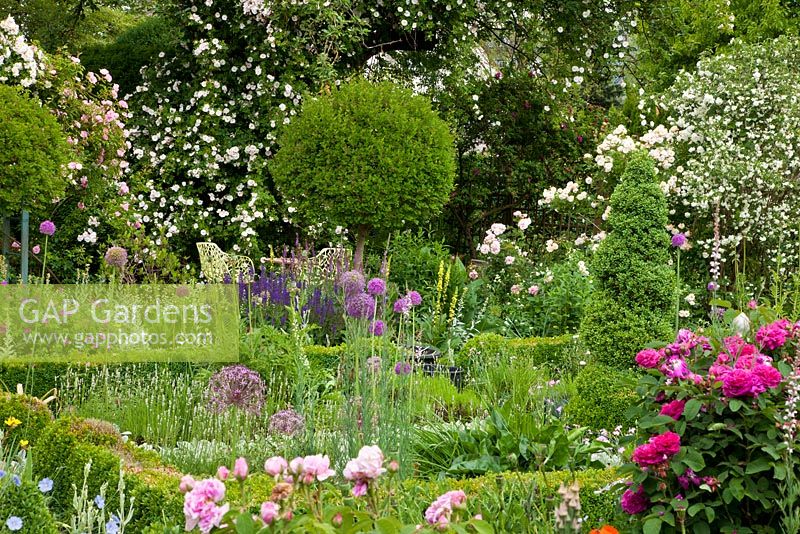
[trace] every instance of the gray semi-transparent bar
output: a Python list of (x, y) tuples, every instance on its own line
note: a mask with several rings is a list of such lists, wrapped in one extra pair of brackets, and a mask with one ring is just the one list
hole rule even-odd
[(53, 362), (88, 363), (138, 362), (234, 362), (238, 360), (239, 318), (238, 290), (236, 284), (188, 285), (162, 285), (85, 284), (81, 285), (0, 285), (0, 363), (30, 363)]

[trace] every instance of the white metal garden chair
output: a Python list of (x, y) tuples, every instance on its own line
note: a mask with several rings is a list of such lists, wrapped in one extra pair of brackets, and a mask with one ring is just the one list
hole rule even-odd
[(312, 259), (313, 269), (323, 271), (327, 270), (334, 270), (345, 267), (348, 263), (350, 259), (350, 252), (348, 249), (341, 247), (334, 247), (330, 248), (322, 248)]
[(222, 251), (218, 245), (212, 242), (198, 242), (196, 244), (199, 253), (201, 265), (201, 270), (207, 281), (211, 283), (220, 283), (224, 282), (227, 276), (233, 282), (237, 281), (241, 278), (245, 281), (252, 281), (254, 270), (254, 264), (248, 256), (229, 254)]

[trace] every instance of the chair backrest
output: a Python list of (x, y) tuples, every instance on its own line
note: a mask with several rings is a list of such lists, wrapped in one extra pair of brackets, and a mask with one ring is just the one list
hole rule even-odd
[(240, 281), (248, 283), (254, 282), (255, 270), (253, 262), (248, 256), (227, 254), (227, 262), (230, 274), (233, 282), (238, 282)]
[(221, 250), (219, 246), (212, 242), (198, 242), (196, 245), (199, 253), (201, 265), (201, 270), (208, 281), (212, 283), (222, 283), (226, 276), (231, 276), (228, 260), (228, 254)]
[(330, 248), (324, 248), (319, 251), (313, 259), (314, 267), (321, 270), (334, 270), (344, 268), (347, 264), (350, 258), (350, 253), (348, 249), (341, 247), (332, 247)]

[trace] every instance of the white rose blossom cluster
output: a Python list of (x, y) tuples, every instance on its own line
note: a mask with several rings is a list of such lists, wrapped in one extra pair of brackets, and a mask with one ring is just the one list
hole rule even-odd
[(44, 55), (36, 46), (27, 42), (19, 27), (13, 18), (9, 16), (0, 22), (0, 83), (11, 84), (17, 83), (24, 87), (29, 87), (36, 83), (37, 78), (44, 67)]
[[(678, 228), (694, 227), (697, 237), (694, 242), (701, 250), (704, 258), (726, 263), (745, 240), (764, 257), (765, 263), (775, 264), (779, 257), (785, 265), (797, 258), (800, 214), (800, 95), (796, 91), (800, 78), (796, 65), (800, 55), (800, 44), (787, 38), (757, 45), (734, 44), (730, 51), (700, 61), (695, 72), (682, 72), (668, 92), (655, 98), (644, 98), (639, 105), (643, 112), (652, 105), (667, 124), (656, 124), (642, 115), (642, 124), (652, 128), (640, 137), (631, 136), (623, 125), (618, 126), (601, 142), (594, 155), (586, 154), (585, 158), (593, 160), (604, 174), (617, 173), (623, 171), (625, 157), (633, 151), (646, 150), (655, 161), (661, 187), (669, 200), (671, 218)], [(577, 190), (571, 183), (564, 188), (545, 191), (539, 203), (545, 205), (577, 198)], [(588, 197), (600, 210), (607, 200), (589, 193)], [(719, 230), (716, 244), (710, 230), (716, 226)]]

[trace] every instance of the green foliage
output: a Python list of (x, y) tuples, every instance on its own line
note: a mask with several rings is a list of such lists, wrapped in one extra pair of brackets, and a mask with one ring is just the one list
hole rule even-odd
[(748, 42), (757, 42), (771, 39), (784, 34), (796, 35), (798, 31), (797, 6), (793, 0), (732, 0), (728, 2), (717, 0), (659, 0), (642, 5), (641, 17), (644, 25), (641, 30), (641, 51), (637, 70), (658, 90), (669, 85), (681, 69), (692, 70), (701, 57), (723, 51), (735, 37)]
[(492, 410), (487, 418), (463, 426), (451, 425), (430, 425), (417, 429), (414, 447), (414, 463), (417, 469), (416, 475), (424, 477), (463, 477), (510, 471), (549, 471), (588, 466), (592, 465), (591, 454), (600, 450), (595, 444), (584, 441), (587, 428), (566, 429), (562, 422), (557, 420), (540, 421), (537, 414), (522, 413), (508, 403), (501, 410)]
[(179, 35), (175, 33), (175, 28), (162, 18), (155, 16), (143, 18), (134, 18), (135, 24), (126, 23), (123, 31), (118, 33), (112, 42), (107, 40), (84, 44), (81, 48), (81, 62), (87, 70), (97, 72), (103, 68), (108, 69), (120, 87), (120, 95), (132, 93), (141, 80), (140, 69), (151, 62), (161, 52), (169, 53), (176, 45)]
[(666, 199), (655, 179), (655, 169), (652, 161), (645, 153), (638, 153), (631, 158), (620, 182), (611, 197), (610, 233), (597, 250), (592, 262), (592, 269), (595, 279), (595, 291), (590, 300), (580, 327), (582, 341), (596, 362), (618, 369), (626, 369), (632, 366), (635, 353), (640, 345), (655, 340), (666, 339), (672, 334), (669, 313), (675, 289), (675, 278), (668, 264), (669, 237), (665, 228), (668, 222)]
[(58, 363), (39, 363), (26, 366), (13, 364), (0, 364), (0, 383), (5, 390), (14, 391), (17, 384), (21, 384), (25, 392), (32, 396), (43, 398), (46, 393), (60, 386), (58, 378), (65, 374), (70, 365)]
[(434, 481), (411, 479), (404, 481), (396, 496), (399, 508), (403, 511), (403, 516), (410, 518), (419, 518), (423, 516), (425, 508), (438, 496), (447, 491), (461, 489), (467, 494), (471, 509), (479, 511), (495, 528), (497, 532), (540, 532), (544, 524), (551, 525), (552, 511), (557, 502), (556, 491), (562, 482), (569, 482), (574, 477), (579, 483), (582, 515), (586, 516), (585, 525), (600, 525), (611, 520), (616, 516), (619, 506), (618, 493), (611, 488), (612, 483), (622, 478), (614, 469), (587, 469), (578, 471), (557, 471), (546, 473), (527, 473), (513, 472), (494, 474), (468, 479), (446, 479)]
[[(444, 80), (449, 84), (437, 98), (437, 104), (456, 126), (458, 131), (459, 170), (456, 190), (442, 217), (447, 226), (441, 230), (450, 244), (465, 252), (472, 251), (484, 228), (497, 221), (508, 224), (514, 208), (534, 214), (541, 191), (554, 186), (558, 187), (591, 170), (591, 163), (582, 158), (588, 148), (596, 145), (601, 134), (607, 110), (570, 95), (563, 104), (555, 101), (549, 88), (543, 88), (539, 76), (530, 76), (527, 68), (504, 68), (501, 79), (464, 79)], [(540, 238), (554, 237), (568, 227), (580, 233), (586, 229), (585, 220), (569, 215), (559, 219), (539, 218), (546, 214), (539, 212), (529, 233)], [(477, 104), (472, 95), (476, 95), (479, 112), (473, 107)]]
[(413, 397), (416, 412), (423, 417), (428, 416), (431, 412), (446, 421), (459, 420), (468, 420), (484, 411), (484, 402), (475, 391), (468, 389), (459, 390), (447, 376), (434, 376), (432, 377), (420, 377), (414, 386)]
[(625, 413), (637, 402), (638, 397), (635, 391), (635, 375), (630, 372), (621, 371), (601, 365), (588, 364), (578, 375), (575, 381), (575, 393), (565, 408), (565, 418), (572, 423), (587, 426), (596, 430), (604, 429), (612, 430), (618, 426), (625, 428), (629, 425), (629, 420)]
[(522, 366), (545, 367), (552, 370), (569, 368), (571, 363), (569, 357), (574, 349), (575, 340), (573, 335), (565, 335), (549, 338), (506, 338), (500, 335), (492, 333), (484, 333), (471, 338), (462, 348), (459, 352), (456, 361), (457, 365), (470, 370), (474, 370), (478, 367), (490, 367), (499, 361), (515, 361)]
[(25, 395), (2, 392), (0, 396), (0, 423), (12, 417), (22, 422), (16, 428), (10, 428), (6, 425), (1, 426), (4, 430), (4, 439), (10, 439), (15, 441), (26, 440), (33, 446), (37, 441), (41, 433), (54, 417), (47, 406), (38, 399)]
[(278, 139), (280, 147), (270, 166), (277, 187), (289, 205), (296, 207), (300, 215), (307, 220), (358, 229), (361, 238), (370, 227), (386, 231), (425, 221), (437, 213), (447, 201), (453, 186), (455, 167), (453, 138), (446, 123), (437, 117), (426, 97), (414, 96), (411, 91), (386, 82), (374, 84), (362, 79), (344, 84), (327, 95), (306, 100), (300, 113), (283, 131)]
[[(22, 484), (18, 487), (5, 480), (0, 494), (0, 517), (3, 521), (12, 516), (20, 517), (23, 527), (20, 532), (42, 534), (57, 534), (59, 530), (57, 524), (48, 508), (45, 495), (40, 491), (35, 483), (24, 479)], [(8, 532), (7, 528), (3, 528), (3, 532)]]
[(143, 532), (148, 525), (159, 522), (167, 518), (178, 520), (182, 517), (182, 510), (183, 502), (182, 495), (177, 490), (180, 482), (181, 474), (171, 469), (162, 467), (141, 470), (137, 472), (126, 473), (125, 478), (128, 496), (134, 499), (134, 516), (129, 526), (132, 532)]
[[(393, 283), (397, 284), (399, 291), (404, 294), (406, 290), (417, 290), (423, 298), (422, 307), (430, 307), (436, 297), (436, 284), (439, 268), (441, 263), (449, 264), (451, 260), (451, 252), (442, 240), (436, 240), (430, 237), (422, 230), (415, 232), (409, 230), (395, 233), (391, 236), (388, 249), (388, 256), (390, 260), (390, 271), (389, 275)], [(462, 264), (454, 264), (451, 270), (451, 286), (461, 288), (467, 281), (467, 274)], [(372, 272), (379, 272), (382, 256), (373, 255), (370, 267)]]
[(4, 147), (0, 153), (0, 211), (11, 214), (25, 208), (38, 208), (49, 204), (51, 200), (63, 194), (66, 184), (62, 167), (69, 161), (69, 152), (64, 135), (54, 116), (33, 99), (17, 89), (0, 84), (0, 146)]
[(48, 477), (54, 481), (52, 496), (54, 511), (61, 512), (71, 509), (73, 494), (72, 485), (82, 488), (85, 465), (91, 460), (92, 467), (88, 480), (88, 495), (98, 495), (102, 485), (107, 482), (109, 488), (117, 488), (121, 459), (107, 447), (121, 443), (120, 436), (110, 423), (90, 421), (72, 417), (58, 419), (40, 435), (35, 449), (34, 474), (37, 479)]

